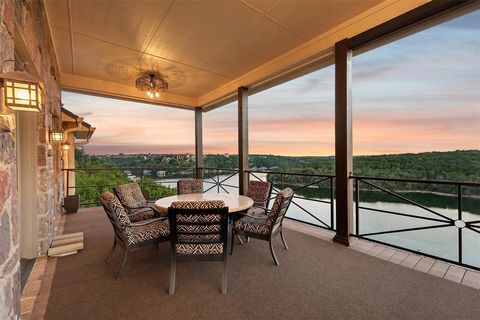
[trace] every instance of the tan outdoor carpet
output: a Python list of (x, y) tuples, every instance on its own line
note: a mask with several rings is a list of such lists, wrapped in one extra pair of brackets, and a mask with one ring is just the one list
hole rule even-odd
[(285, 232), (291, 250), (285, 252), (278, 237), (275, 241), (280, 266), (274, 266), (269, 251), (267, 242), (253, 240), (242, 246), (236, 243), (233, 256), (229, 256), (228, 295), (220, 294), (221, 264), (213, 262), (199, 262), (179, 263), (177, 267), (177, 283), (175, 296), (168, 296), (169, 270), (169, 245), (165, 242), (158, 251), (151, 247), (130, 254), (123, 277), (118, 282), (113, 277), (121, 262), (122, 250), (118, 248), (109, 266), (103, 262), (111, 247), (113, 231), (101, 209), (68, 216), (64, 232), (84, 231), (85, 249), (76, 255), (59, 258), (56, 269), (45, 319), (133, 319), (137, 320), (152, 319), (340, 319), (480, 319), (480, 291), (378, 259), (344, 247), (289, 230)]

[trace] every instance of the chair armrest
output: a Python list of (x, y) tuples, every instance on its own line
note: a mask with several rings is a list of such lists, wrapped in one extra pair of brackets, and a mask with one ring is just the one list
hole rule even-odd
[(266, 216), (257, 216), (248, 214), (244, 214), (245, 217), (248, 217), (253, 218), (259, 220), (266, 220)]
[(137, 222), (133, 222), (129, 225), (126, 225), (130, 227), (142, 226), (146, 225), (160, 221), (161, 221), (165, 220), (161, 218), (153, 218), (155, 219), (150, 219), (142, 221)]
[(265, 213), (268, 213), (266, 214), (273, 212), (272, 210), (265, 207), (260, 206), (256, 205), (251, 206), (254, 207), (259, 208), (265, 211)]
[(131, 207), (124, 205), (122, 206), (128, 210), (132, 210), (144, 208), (144, 206), (135, 207)]

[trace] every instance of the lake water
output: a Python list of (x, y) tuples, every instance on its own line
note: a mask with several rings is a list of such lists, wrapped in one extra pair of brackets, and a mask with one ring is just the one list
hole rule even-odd
[[(433, 213), (414, 205), (405, 202), (383, 192), (364, 191), (360, 192), (360, 207), (362, 207), (407, 214), (416, 216), (443, 220), (447, 217), (454, 220), (458, 219), (457, 201), (456, 197), (427, 193), (402, 193), (402, 196), (421, 204), (436, 213)], [(458, 262), (458, 228), (454, 226), (446, 226), (446, 227), (368, 236), (372, 239), (441, 257)], [(365, 209), (360, 209), (359, 216), (359, 232), (363, 234), (410, 228), (434, 226), (445, 224), (441, 222), (377, 212)], [(326, 226), (316, 219), (323, 221), (327, 226), (331, 225), (330, 216), (330, 204), (313, 201), (303, 198), (296, 198), (290, 206), (287, 217), (296, 219), (317, 225)], [(480, 267), (480, 234), (466, 228), (462, 230), (463, 243), (463, 263), (474, 266)], [(470, 198), (465, 197), (463, 201), (462, 221), (480, 221), (480, 199)], [(314, 189), (310, 188), (297, 193), (297, 196), (329, 201), (329, 189)], [(210, 193), (238, 193), (238, 188), (226, 186), (220, 187), (214, 186), (213, 179), (205, 177), (204, 190)], [(225, 185), (238, 186), (238, 175), (228, 178), (228, 175), (220, 175), (219, 178)], [(176, 179), (160, 179), (156, 181), (165, 186), (176, 188)], [(262, 180), (266, 180), (266, 174), (255, 174)], [(314, 217), (304, 211), (311, 213)]]

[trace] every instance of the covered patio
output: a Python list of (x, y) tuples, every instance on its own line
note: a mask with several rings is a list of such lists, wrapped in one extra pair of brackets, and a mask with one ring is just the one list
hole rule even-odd
[(53, 275), (53, 280), (47, 280), (50, 289), (43, 292), (48, 298), (43, 298), (33, 311), (34, 318), (44, 314), (47, 319), (255, 319), (263, 318), (286, 319), (477, 319), (480, 308), (480, 296), (476, 289), (404, 266), (328, 241), (325, 235), (320, 238), (307, 234), (291, 221), (286, 222), (286, 235), (290, 250), (284, 250), (278, 237), (275, 243), (281, 266), (275, 267), (269, 255), (268, 246), (262, 241), (251, 240), (248, 244), (242, 245), (236, 243), (234, 253), (228, 260), (228, 295), (220, 295), (221, 263), (190, 262), (179, 265), (177, 272), (177, 288), (175, 296), (168, 296), (169, 268), (169, 243), (162, 243), (158, 250), (152, 247), (132, 253), (122, 279), (117, 282), (113, 276), (121, 260), (121, 250), (117, 251), (109, 265), (104, 262), (111, 246), (112, 236), (111, 227), (102, 208), (81, 209), (80, 214), (67, 216), (64, 233), (84, 231), (86, 248), (77, 255), (59, 258), (54, 269), (47, 268)]
[[(413, 248), (389, 247), (357, 238), (393, 232), (433, 228), (430, 226), (359, 234), (359, 182), (384, 178), (355, 176), (353, 172), (352, 119), (352, 56), (452, 18), (479, 9), (477, 1), (377, 0), (353, 1), (200, 1), (110, 1), (0, 0), (1, 71), (4, 75), (30, 63), (23, 71), (35, 77), (36, 90), (35, 113), (2, 105), (0, 141), (2, 146), (0, 161), (0, 319), (51, 319), (347, 319), (477, 319), (480, 312), (480, 277), (476, 266), (462, 260), (463, 229), (480, 234), (479, 220), (462, 220), (462, 188), (480, 186), (478, 182), (439, 182), (457, 187), (458, 216), (445, 218), (443, 227), (455, 228), (457, 254), (452, 258), (427, 253), (422, 258)], [(285, 223), (289, 252), (280, 247), (280, 238), (275, 239), (280, 266), (274, 266), (264, 242), (252, 240), (244, 245), (237, 244), (228, 262), (228, 295), (219, 294), (220, 265), (193, 262), (178, 265), (176, 295), (168, 296), (169, 247), (167, 243), (131, 253), (123, 278), (117, 282), (113, 275), (121, 259), (117, 252), (109, 265), (104, 262), (112, 243), (113, 232), (101, 207), (84, 209), (75, 215), (63, 215), (64, 199), (74, 182), (75, 168), (67, 167), (75, 160), (61, 149), (75, 139), (67, 124), (84, 127), (82, 138), (88, 141), (94, 128), (62, 110), (61, 91), (69, 91), (149, 104), (153, 107), (170, 107), (183, 109), (191, 115), (191, 126), (195, 128), (195, 178), (204, 178), (203, 114), (237, 100), (238, 148), (238, 194), (244, 195), (255, 169), (249, 167), (249, 96), (330, 65), (335, 65), (335, 175), (310, 174), (310, 178), (329, 182), (329, 223), (315, 227), (290, 220)], [(76, 255), (57, 258), (46, 257), (55, 235), (84, 231), (85, 249)], [(20, 283), (20, 258), (37, 259), (24, 289)], [(60, 140), (54, 141), (51, 133), (60, 134)], [(5, 86), (0, 99), (7, 101)], [(421, 182), (392, 178), (399, 182)], [(306, 182), (302, 188), (315, 184)]]

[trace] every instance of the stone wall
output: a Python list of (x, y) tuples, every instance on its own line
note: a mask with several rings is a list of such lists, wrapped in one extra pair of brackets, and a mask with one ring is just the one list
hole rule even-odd
[(20, 257), (19, 235), (18, 222), (16, 177), (15, 150), (13, 133), (0, 133), (0, 234), (0, 319), (8, 319), (19, 313), (20, 283), (19, 261)]
[[(60, 146), (51, 146), (48, 137), (49, 131), (60, 125), (60, 91), (58, 80), (59, 73), (44, 7), (43, 1), (37, 0), (0, 0), (0, 72), (13, 71), (14, 63), (5, 61), (14, 59), (14, 44), (16, 39), (15, 26), (18, 30), (30, 57), (45, 87), (44, 112), (37, 115), (37, 128), (38, 132), (37, 151), (38, 177), (37, 181), (38, 241), (38, 255), (45, 255), (57, 227), (60, 222), (61, 208), (61, 200), (63, 196), (62, 177), (60, 169)], [(0, 319), (16, 319), (20, 314), (20, 243), (19, 216), (17, 199), (15, 130), (11, 123), (0, 116), (0, 281)]]

